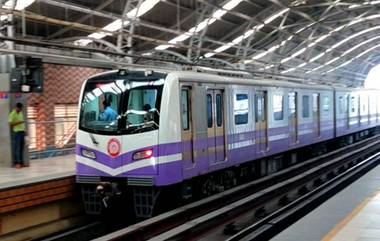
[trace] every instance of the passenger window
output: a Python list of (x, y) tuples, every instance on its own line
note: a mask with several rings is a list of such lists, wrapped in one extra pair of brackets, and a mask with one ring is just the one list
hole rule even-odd
[(322, 107), (323, 111), (328, 112), (330, 109), (330, 98), (328, 96), (324, 96), (322, 102)]
[(308, 118), (310, 115), (309, 105), (310, 101), (310, 97), (306, 95), (303, 95), (302, 98), (302, 117), (304, 118)]
[(247, 124), (248, 122), (248, 95), (246, 94), (236, 94), (236, 97), (234, 105), (234, 114), (235, 124), (238, 125), (243, 124)]
[(275, 94), (274, 96), (273, 94), (273, 104), (274, 120), (283, 120), (283, 95), (279, 94)]
[(223, 107), (222, 109), (223, 102), (222, 104), (222, 98), (221, 94), (217, 94), (216, 97), (216, 117), (217, 125), (218, 127), (222, 126), (223, 115), (222, 111)]
[(190, 128), (189, 119), (190, 121), (189, 106), (189, 95), (188, 97), (189, 92), (188, 89), (182, 89), (181, 93), (181, 97), (182, 115), (182, 126), (183, 130), (189, 130)]
[(213, 125), (212, 107), (212, 98), (211, 94), (207, 94), (207, 116), (208, 124), (208, 128), (211, 128)]
[(354, 113), (355, 111), (355, 96), (352, 96), (351, 99), (351, 112)]

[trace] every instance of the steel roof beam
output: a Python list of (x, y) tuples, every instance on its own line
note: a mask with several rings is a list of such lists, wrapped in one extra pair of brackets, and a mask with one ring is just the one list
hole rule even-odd
[[(106, 17), (103, 15), (108, 15), (107, 16), (109, 19), (111, 17), (107, 14), (103, 14), (99, 11), (103, 9), (114, 1), (115, 0), (107, 0), (102, 3), (93, 10), (90, 10), (76, 6), (76, 8), (74, 5), (70, 4), (69, 5), (62, 1), (60, 2), (52, 0), (38, 0), (52, 5), (59, 6), (60, 6), (64, 8), (69, 8), (73, 10), (78, 9), (77, 11), (88, 13), (89, 15), (84, 16), (75, 21), (81, 23), (82, 23), (87, 20), (93, 15), (101, 16), (100, 15), (101, 13), (102, 17)], [(47, 39), (52, 39), (57, 37), (72, 29), (73, 28), (69, 26), (62, 29), (61, 29), (47, 37)]]

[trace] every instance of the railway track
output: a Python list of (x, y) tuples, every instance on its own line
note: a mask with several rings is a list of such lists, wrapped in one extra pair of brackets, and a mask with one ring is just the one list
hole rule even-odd
[[(47, 241), (55, 241), (59, 240), (61, 241), (68, 240), (66, 241), (73, 240), (87, 240), (91, 239), (91, 236), (93, 236), (92, 238), (98, 234), (98, 235), (105, 232), (105, 230), (102, 230), (102, 222), (98, 221), (94, 221), (96, 222), (90, 222), (84, 225), (69, 230), (58, 234), (53, 235), (50, 237), (46, 237), (40, 240)], [(95, 231), (98, 230), (98, 233)]]
[[(224, 229), (225, 239), (253, 225), (259, 229), (268, 228), (268, 217), (272, 217), (277, 212), (295, 204), (292, 203), (311, 194), (328, 183), (336, 181), (342, 175), (349, 171), (353, 173), (355, 169), (361, 167), (362, 172), (377, 164), (378, 156), (370, 161), (368, 157), (380, 151), (380, 140), (378, 135), (295, 165), (289, 168), (209, 197), (168, 212), (95, 239), (96, 241), (111, 240), (192, 240), (201, 239), (217, 229)], [(268, 233), (258, 235), (258, 240), (263, 237), (267, 238)], [(272, 225), (270, 233), (277, 228)], [(368, 168), (362, 163), (371, 163)], [(353, 182), (353, 177), (347, 179)], [(335, 192), (329, 192), (332, 196)], [(49, 239), (53, 240), (63, 240), (61, 239)]]
[(333, 195), (338, 192), (368, 171), (380, 163), (380, 151), (370, 157), (345, 171), (339, 175), (327, 181), (317, 188), (302, 196), (280, 209), (274, 212), (257, 222), (246, 227), (231, 237), (226, 240), (228, 241), (235, 241), (239, 240), (243, 241), (256, 240), (268, 240), (283, 230), (323, 202)]

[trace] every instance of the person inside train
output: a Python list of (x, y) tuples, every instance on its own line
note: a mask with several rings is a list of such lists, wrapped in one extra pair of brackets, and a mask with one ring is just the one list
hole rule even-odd
[(143, 106), (143, 110), (147, 112), (146, 113), (144, 116), (144, 121), (147, 122), (152, 121), (154, 117), (154, 115), (151, 111), (150, 113), (151, 108), (150, 104), (146, 104)]
[(116, 111), (110, 106), (110, 101), (106, 100), (104, 100), (103, 103), (104, 108), (103, 112), (100, 113), (99, 118), (100, 121), (112, 121), (117, 119), (118, 115)]

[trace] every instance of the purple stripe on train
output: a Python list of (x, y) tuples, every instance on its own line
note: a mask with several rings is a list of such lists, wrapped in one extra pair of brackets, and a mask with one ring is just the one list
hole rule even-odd
[[(141, 151), (147, 149), (153, 149), (154, 157), (165, 156), (175, 154), (182, 153), (182, 150), (191, 151), (192, 146), (196, 152), (198, 151), (206, 149), (215, 145), (211, 144), (214, 139), (212, 138), (208, 138), (206, 139), (196, 140), (194, 144), (190, 142), (181, 142), (161, 144), (156, 146), (147, 147), (139, 149), (129, 152), (123, 154), (115, 158), (113, 158), (106, 154), (88, 147), (81, 145), (77, 144), (76, 151), (77, 155), (81, 155), (81, 150), (84, 149), (91, 150), (95, 152), (97, 157), (96, 161), (104, 165), (108, 166), (112, 168), (116, 168), (120, 166), (134, 162), (132, 159), (133, 154), (138, 151)], [(229, 143), (235, 143), (254, 139), (256, 135), (264, 136), (263, 130), (260, 132), (251, 132), (232, 134), (227, 137)], [(282, 127), (269, 129), (269, 136), (272, 136), (280, 134), (288, 133), (289, 126), (285, 126), (287, 127)], [(312, 143), (309, 138), (303, 137), (304, 135), (299, 136), (301, 145), (293, 145), (294, 148), (297, 148), (307, 144)], [(220, 146), (224, 144), (224, 136), (216, 136), (216, 146)], [(158, 171), (156, 169), (152, 169), (149, 173), (154, 174)], [(288, 143), (287, 139), (284, 143)], [(324, 135), (322, 139), (325, 139)]]
[[(201, 157), (194, 160), (195, 165), (194, 168), (183, 169), (182, 161), (179, 160), (174, 162), (168, 163), (158, 164), (156, 168), (159, 169), (160, 175), (156, 176), (152, 175), (145, 175), (146, 177), (155, 177), (155, 185), (169, 185), (180, 181), (189, 178), (228, 167), (232, 165), (240, 164), (250, 160), (271, 155), (286, 150), (288, 147), (288, 140), (278, 140), (269, 143), (270, 148), (268, 152), (261, 152), (258, 150), (256, 145), (252, 145), (228, 151), (228, 161), (210, 164), (208, 155)], [(81, 164), (77, 164), (78, 172), (82, 175), (92, 175), (109, 176), (109, 175), (101, 171), (96, 170)], [(130, 171), (116, 176), (119, 177), (124, 177), (137, 175), (134, 171)], [(149, 167), (144, 167), (139, 169), (139, 173), (146, 173), (149, 171)]]
[[(130, 172), (123, 173), (115, 177), (150, 177), (154, 178), (154, 183), (159, 186), (168, 185), (176, 183), (182, 181), (182, 173), (177, 171), (182, 169), (182, 164), (180, 160), (169, 163), (160, 164), (160, 175), (152, 176), (154, 175), (143, 175), (133, 174)], [(85, 165), (81, 164), (82, 163), (77, 163), (77, 172), (79, 175), (96, 176), (110, 176), (109, 174)], [(146, 167), (138, 169), (143, 173), (147, 173), (149, 168)]]
[[(206, 173), (210, 171), (215, 171), (229, 166), (243, 163), (247, 161), (275, 154), (289, 149), (289, 139), (283, 139), (269, 142), (269, 151), (264, 152), (260, 152), (257, 145), (252, 145), (241, 148), (230, 150), (228, 152), (228, 161), (210, 164), (209, 156), (204, 156), (194, 160), (195, 165), (191, 165), (186, 169), (183, 164), (190, 161), (181, 161), (179, 160), (172, 163), (160, 163), (156, 166), (156, 170), (159, 170), (159, 175), (155, 177), (156, 179), (156, 185), (167, 185), (172, 184), (183, 178), (189, 178)], [(84, 165), (80, 164), (77, 166), (79, 175), (94, 175), (109, 176), (109, 174), (105, 174), (104, 172), (98, 171)], [(121, 177), (137, 175), (155, 176), (154, 174), (149, 174), (151, 167), (144, 167), (124, 173), (116, 176)], [(309, 144), (313, 141), (314, 133), (307, 135), (305, 143), (294, 145), (295, 148)], [(331, 135), (327, 132), (322, 132), (320, 136)], [(322, 141), (321, 137), (318, 141)], [(194, 166), (194, 169), (189, 167)], [(175, 166), (177, 169), (173, 169)]]

